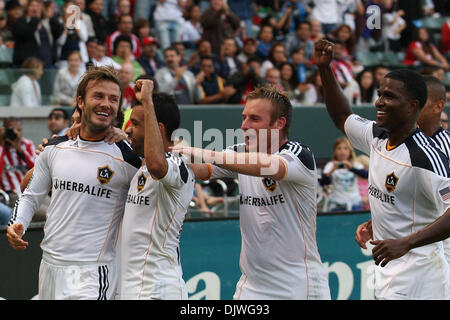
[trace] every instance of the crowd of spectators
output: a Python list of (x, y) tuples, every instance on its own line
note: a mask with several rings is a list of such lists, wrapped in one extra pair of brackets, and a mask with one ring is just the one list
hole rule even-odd
[[(39, 77), (39, 71), (28, 71), (12, 87), (11, 105), (25, 107), (44, 105), (39, 86), (52, 86), (50, 104), (73, 106), (75, 84), (88, 65), (113, 65), (131, 75), (130, 87), (140, 75), (148, 75), (160, 82), (158, 89), (175, 95), (179, 104), (228, 104), (243, 103), (248, 92), (261, 83), (268, 82), (285, 89), (295, 105), (309, 105), (321, 103), (320, 81), (317, 77), (313, 54), (314, 41), (326, 36), (336, 44), (335, 58), (331, 65), (348, 99), (357, 104), (373, 103), (378, 82), (374, 74), (374, 64), (367, 66), (360, 60), (364, 53), (376, 50), (395, 53), (403, 66), (419, 69), (430, 67), (443, 70), (443, 80), (450, 69), (450, 25), (449, 12), (450, 1), (418, 0), (221, 0), (0, 0), (0, 45), (13, 48), (12, 69), (31, 69), (29, 57), (34, 57), (33, 66), (41, 65), (44, 70), (56, 75)], [(439, 30), (428, 31), (421, 18), (446, 19)], [(371, 27), (367, 21), (372, 18), (379, 19), (379, 27)], [(374, 5), (380, 10), (373, 17), (368, 8)], [(130, 102), (126, 100), (123, 108), (130, 107)]]
[[(313, 105), (323, 103), (322, 83), (313, 58), (314, 42), (323, 37), (335, 42), (334, 59), (331, 66), (347, 98), (355, 105), (365, 104), (372, 105), (377, 97), (377, 88), (381, 78), (393, 67), (414, 68), (422, 73), (435, 75), (449, 86), (450, 62), (450, 0), (246, 0), (0, 0), (0, 48), (8, 48), (13, 51), (11, 64), (1, 67), (15, 70), (20, 74), (11, 85), (10, 107), (38, 107), (44, 105), (42, 88), (51, 87), (49, 104), (74, 108), (76, 87), (84, 71), (92, 65), (100, 66), (111, 65), (117, 69), (124, 96), (122, 109), (130, 109), (134, 98), (133, 86), (136, 79), (144, 76), (155, 80), (157, 90), (175, 95), (177, 104), (244, 104), (248, 93), (263, 83), (269, 83), (286, 91), (294, 105)], [(367, 64), (363, 55), (375, 52), (394, 54), (400, 64), (386, 63), (384, 59)], [(423, 24), (424, 18), (443, 22), (432, 30)], [(379, 25), (371, 28), (368, 19), (378, 19)], [(378, 10), (373, 13), (369, 9), (375, 5)], [(202, 210), (207, 211), (203, 202)]]

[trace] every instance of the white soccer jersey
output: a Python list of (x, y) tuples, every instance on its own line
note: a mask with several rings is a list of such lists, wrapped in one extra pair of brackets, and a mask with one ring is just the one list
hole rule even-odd
[(65, 136), (51, 140), (44, 150), (37, 158), (32, 179), (14, 209), (11, 224), (15, 222), (23, 224), (25, 229), (28, 227), (34, 213), (39, 207), (40, 201), (51, 191), (51, 199), (44, 228), (45, 234), (41, 244), (42, 251), (54, 261), (68, 262), (109, 262), (114, 259), (118, 225), (122, 218), (125, 205), (126, 196), (131, 180), (141, 163), (140, 159), (131, 152), (131, 148), (124, 141), (111, 145), (103, 141), (87, 141), (77, 138), (74, 142)]
[(187, 290), (182, 277), (182, 269), (180, 259), (179, 239), (186, 213), (193, 195), (195, 181), (193, 172), (185, 163), (182, 156), (166, 153), (168, 168), (166, 176), (158, 180), (152, 178), (145, 165), (137, 172), (133, 179), (128, 193), (121, 233), (120, 254), (120, 299), (152, 299), (163, 300), (188, 299)]
[[(435, 147), (435, 143), (418, 128), (399, 145), (388, 152), (387, 148), (388, 136), (386, 131), (380, 128), (373, 122), (352, 114), (345, 122), (345, 131), (353, 146), (370, 156), (369, 183), (368, 191), (372, 218), (373, 236), (374, 240), (397, 239), (407, 236), (433, 222), (446, 210), (450, 203), (450, 185), (448, 161), (442, 153)], [(413, 249), (400, 258), (389, 262), (385, 267), (375, 267), (375, 294), (378, 299), (449, 299), (449, 268), (445, 258), (442, 242), (432, 244)]]
[[(311, 151), (305, 146), (297, 142), (288, 141), (275, 154), (282, 158), (286, 166), (286, 176), (280, 182), (269, 178), (258, 177), (239, 174), (240, 204), (240, 222), (242, 241), (240, 264), (242, 275), (236, 287), (233, 299), (330, 299), (330, 294), (327, 274), (321, 262), (316, 240), (316, 224), (317, 208), (316, 199), (318, 179), (314, 157)], [(233, 172), (213, 166), (212, 177), (235, 176)], [(245, 151), (245, 145), (236, 145), (233, 150), (237, 152)]]

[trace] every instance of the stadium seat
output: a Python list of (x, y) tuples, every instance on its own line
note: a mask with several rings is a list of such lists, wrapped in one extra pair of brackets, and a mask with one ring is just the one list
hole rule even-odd
[(444, 81), (443, 81), (447, 89), (450, 89), (450, 72), (446, 72), (445, 74)]
[(407, 68), (408, 66), (402, 64), (402, 62), (398, 55), (394, 52), (388, 51), (381, 54), (381, 63), (388, 68), (393, 69), (403, 68)]
[(359, 62), (365, 67), (372, 67), (381, 63), (382, 58), (382, 54), (381, 52), (377, 52), (365, 51), (366, 52), (361, 51), (357, 51), (356, 53), (356, 57)]
[(440, 31), (442, 26), (445, 22), (446, 21), (446, 17), (437, 17), (439, 18), (431, 17), (424, 17), (419, 20), (424, 28), (425, 28), (432, 32), (438, 32)]

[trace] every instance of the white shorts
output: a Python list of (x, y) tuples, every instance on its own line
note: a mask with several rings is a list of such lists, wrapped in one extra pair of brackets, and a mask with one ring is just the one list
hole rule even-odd
[(40, 265), (39, 276), (39, 300), (110, 300), (114, 298), (117, 282), (117, 275), (115, 262), (107, 263), (90, 263), (86, 264), (82, 263), (63, 263), (54, 261), (44, 254)]
[(424, 254), (426, 246), (414, 249), (400, 258), (391, 261), (384, 267), (375, 267), (375, 295), (377, 299), (396, 300), (446, 300), (450, 299), (450, 290), (449, 267), (444, 255), (443, 248), (436, 245), (429, 245), (429, 254)]

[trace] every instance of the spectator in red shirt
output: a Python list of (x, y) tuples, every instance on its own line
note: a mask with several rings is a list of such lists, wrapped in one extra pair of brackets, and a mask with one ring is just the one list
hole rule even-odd
[(2, 128), (0, 128), (0, 189), (2, 189), (11, 195), (20, 195), (21, 191), (20, 184), (26, 173), (30, 169), (34, 167), (35, 155), (35, 146), (32, 141), (22, 137), (22, 129), (20, 120), (13, 117), (11, 117), (4, 120)]
[(442, 53), (444, 54), (448, 62), (449, 60), (450, 62), (450, 19), (447, 19), (446, 23), (444, 23), (441, 29), (441, 45), (440, 43)]
[(446, 71), (450, 71), (450, 66), (445, 58), (439, 51), (434, 44), (431, 43), (428, 32), (426, 28), (417, 28), (414, 32), (413, 36), (413, 40), (408, 46), (403, 64), (408, 65), (419, 67), (432, 66), (443, 67)]
[(134, 77), (134, 71), (133, 66), (130, 62), (125, 62), (119, 72), (119, 76), (118, 76), (121, 89), (123, 93), (122, 108), (124, 110), (131, 108), (132, 103), (135, 99), (134, 88), (134, 83), (132, 82)]
[(133, 27), (133, 21), (131, 15), (126, 15), (119, 17), (118, 24), (118, 29), (112, 33), (106, 38), (107, 52), (107, 56), (113, 56), (114, 42), (119, 35), (125, 35), (130, 37), (132, 42), (132, 53), (134, 58), (138, 58), (141, 54), (141, 46), (140, 41), (138, 37), (132, 33)]

